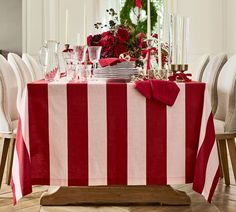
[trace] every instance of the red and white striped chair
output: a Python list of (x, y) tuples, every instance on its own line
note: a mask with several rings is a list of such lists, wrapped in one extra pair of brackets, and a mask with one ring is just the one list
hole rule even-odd
[(236, 147), (235, 143), (236, 133), (236, 55), (233, 55), (227, 62), (224, 66), (221, 71), (218, 79), (217, 88), (218, 104), (214, 119), (215, 124), (216, 136), (218, 144), (218, 147), (220, 155), (221, 167), (225, 181), (226, 185), (230, 185), (229, 172), (228, 167), (227, 152), (226, 143), (227, 143), (235, 179), (236, 181)]
[(5, 58), (0, 54), (0, 136), (3, 141), (3, 148), (0, 167), (0, 187), (1, 187), (3, 176), (4, 170), (6, 163), (7, 155), (8, 155), (7, 180), (7, 184), (10, 183), (12, 163), (13, 159), (14, 143), (16, 133), (17, 125), (18, 114), (16, 106), (17, 89), (17, 85), (15, 76), (13, 71), (11, 67)]

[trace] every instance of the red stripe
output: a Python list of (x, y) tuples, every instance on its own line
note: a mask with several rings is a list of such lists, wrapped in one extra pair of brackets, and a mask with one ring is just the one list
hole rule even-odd
[(67, 102), (68, 124), (68, 186), (88, 186), (88, 112), (87, 84), (79, 84), (77, 83), (75, 84), (72, 83), (67, 85)]
[(50, 185), (50, 173), (49, 150), (49, 135), (48, 128), (49, 130), (48, 117), (48, 85), (44, 83), (38, 83), (36, 84), (28, 84), (28, 99), (29, 121), (29, 134), (30, 146), (31, 166), (32, 184), (41, 185)]
[(201, 125), (201, 120), (204, 102), (205, 83), (186, 83), (186, 136), (186, 174), (185, 172), (186, 179), (186, 183), (190, 183), (193, 182), (194, 172), (195, 162), (198, 148), (200, 131)]
[(208, 162), (210, 155), (211, 152), (215, 142), (215, 133), (214, 129), (213, 118), (212, 114), (211, 114), (208, 120), (206, 128), (206, 132), (204, 140), (197, 157), (196, 161), (194, 177), (193, 185), (193, 189), (199, 193), (202, 193), (204, 187), (206, 175), (206, 171)]
[(166, 161), (167, 155), (167, 145), (166, 141), (167, 137), (167, 121), (166, 106), (158, 101), (152, 99), (146, 101), (146, 118), (147, 126), (146, 124), (147, 140), (147, 162), (146, 166), (147, 172), (147, 185), (166, 184), (167, 182), (167, 165)]
[(107, 122), (108, 156), (108, 185), (127, 185), (127, 85), (124, 83), (115, 83), (111, 84), (107, 83)]
[(215, 191), (217, 185), (219, 181), (220, 175), (220, 169), (219, 167), (214, 178), (210, 191), (208, 199), (208, 202), (211, 203), (212, 198)]
[[(18, 126), (18, 128), (16, 138), (16, 148), (19, 164), (19, 171), (20, 181), (21, 191), (23, 196), (30, 194), (32, 192), (31, 173), (31, 167), (29, 155), (27, 149), (25, 145), (24, 139), (22, 133), (21, 121), (19, 117)], [(13, 193), (13, 202), (14, 206), (16, 204), (15, 189), (15, 185), (12, 179), (11, 185)]]

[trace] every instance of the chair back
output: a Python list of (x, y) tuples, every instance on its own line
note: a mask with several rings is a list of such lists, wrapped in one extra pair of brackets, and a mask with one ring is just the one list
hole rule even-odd
[(217, 96), (217, 83), (220, 72), (222, 69), (227, 60), (227, 55), (223, 53), (216, 55), (210, 57), (210, 60), (205, 69), (200, 80), (201, 82), (205, 82), (207, 85), (208, 90), (211, 98), (212, 110), (213, 113), (215, 113), (217, 108), (217, 101), (218, 103)]
[(235, 55), (230, 58), (229, 59), (223, 67), (219, 75), (217, 86), (218, 105), (217, 108), (215, 115), (215, 119), (220, 120), (225, 122), (225, 132), (236, 132), (236, 55)]
[(26, 53), (25, 52), (22, 56), (23, 61), (24, 61), (31, 73), (33, 81), (34, 80), (39, 80), (44, 78), (43, 75), (42, 69), (40, 67), (36, 60), (30, 55)]
[(191, 62), (190, 63), (189, 71), (192, 73), (192, 79), (196, 81), (200, 81), (200, 80), (202, 76), (203, 72), (205, 69), (209, 61), (209, 55), (205, 54), (205, 55), (200, 56), (198, 59)]
[(21, 100), (21, 99), (23, 92), (24, 89), (27, 84), (28, 83), (33, 81), (31, 74), (25, 63), (23, 61), (18, 55), (11, 53), (9, 53), (8, 56), (8, 61), (10, 64), (14, 72), (16, 77), (18, 90), (17, 97), (17, 107), (19, 108)]
[(6, 59), (1, 55), (0, 56), (0, 132), (3, 133), (12, 133), (14, 129), (13, 122), (14, 120), (15, 122), (18, 118), (18, 114), (16, 105), (17, 93), (17, 87), (16, 78), (14, 73), (10, 65)]

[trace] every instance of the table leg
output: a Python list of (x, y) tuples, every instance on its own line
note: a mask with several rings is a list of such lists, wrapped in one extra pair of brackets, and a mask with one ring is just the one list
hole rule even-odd
[(41, 196), (40, 203), (43, 206), (54, 206), (77, 205), (146, 205), (151, 204), (174, 205), (190, 205), (191, 203), (189, 196), (185, 192), (176, 190), (169, 186), (98, 186), (96, 187), (58, 187), (45, 193)]

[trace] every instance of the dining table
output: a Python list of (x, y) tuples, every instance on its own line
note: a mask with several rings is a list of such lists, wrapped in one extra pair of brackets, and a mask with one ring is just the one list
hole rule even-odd
[[(152, 83), (149, 97), (143, 95), (142, 89), (137, 89), (137, 84), (133, 82), (112, 82), (91, 80), (86, 82), (70, 82), (63, 80), (52, 82), (41, 80), (28, 83), (23, 93), (19, 113), (18, 127), (17, 131), (12, 173), (12, 183), (14, 205), (23, 197), (31, 193), (33, 185), (39, 185), (60, 186), (63, 193), (57, 201), (58, 205), (66, 199), (66, 204), (82, 203), (90, 202), (95, 192), (101, 196), (93, 199), (101, 203), (110, 202), (117, 198), (122, 203), (131, 201), (135, 197), (132, 203), (139, 202), (143, 197), (148, 203), (148, 198), (158, 202), (158, 192), (162, 192), (159, 198), (165, 197), (170, 199), (169, 203), (179, 204), (171, 200), (171, 194), (166, 196), (164, 187), (168, 185), (185, 184), (192, 184), (192, 189), (202, 195), (203, 195), (210, 203), (219, 179), (219, 161), (210, 99), (206, 84), (199, 82), (172, 82), (171, 86), (175, 86), (176, 96), (172, 98), (173, 90), (168, 83), (160, 80)], [(55, 202), (51, 202), (44, 199), (41, 204), (55, 205)], [(145, 191), (151, 192), (155, 198), (150, 195), (145, 199)], [(110, 192), (117, 194), (116, 198), (111, 198)], [(172, 103), (168, 104), (170, 99)]]

